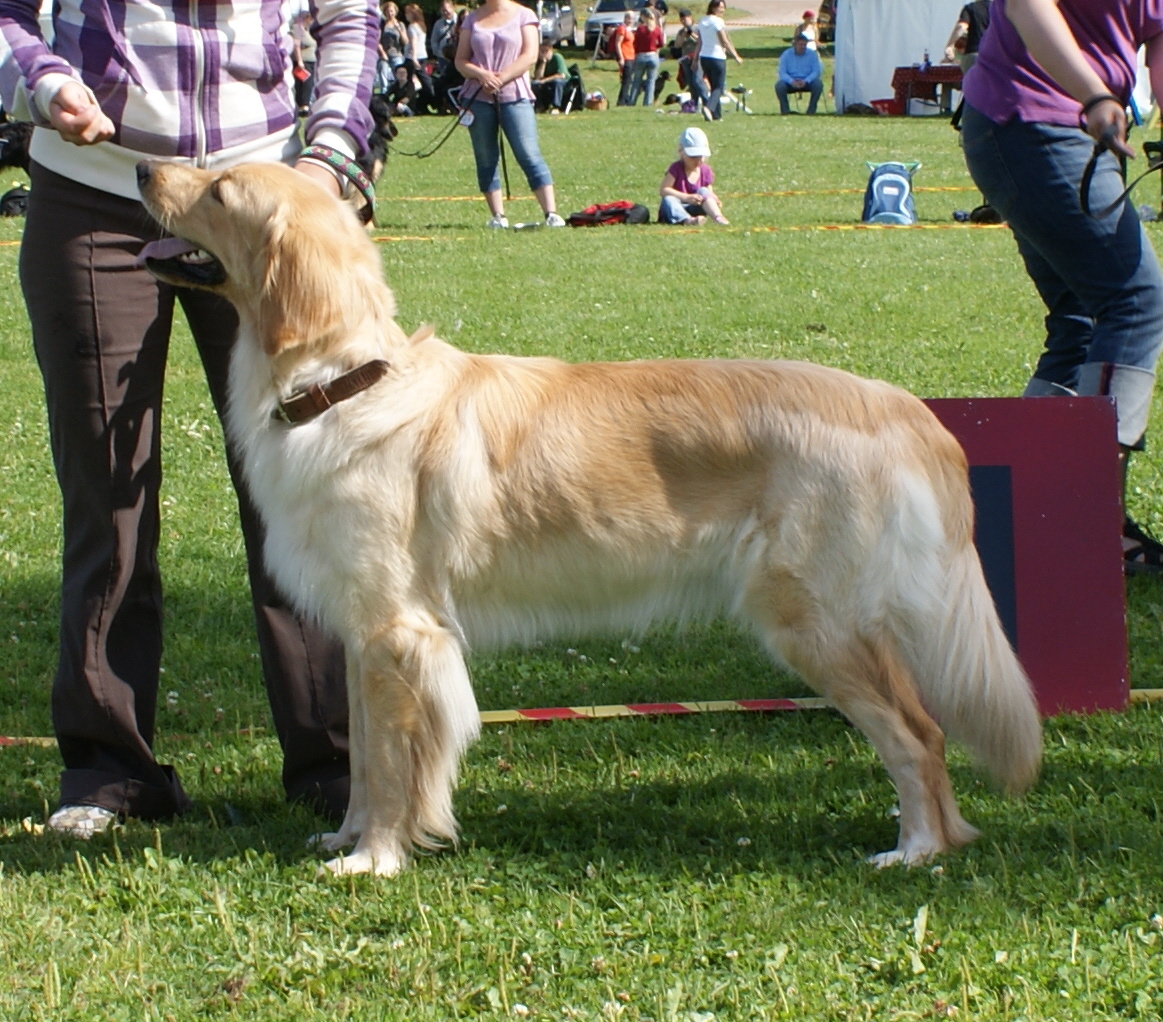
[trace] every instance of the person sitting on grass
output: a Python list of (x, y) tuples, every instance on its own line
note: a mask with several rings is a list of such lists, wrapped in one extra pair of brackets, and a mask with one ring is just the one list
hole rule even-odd
[(722, 213), (720, 202), (713, 190), (714, 173), (706, 161), (710, 154), (709, 140), (701, 129), (692, 127), (685, 129), (678, 140), (679, 159), (668, 167), (659, 189), (661, 200), (658, 216), (659, 223), (701, 226), (709, 216), (716, 223), (727, 225), (729, 221)]
[(540, 45), (538, 59), (531, 77), (531, 83), (535, 97), (535, 109), (539, 112), (550, 110), (556, 112), (561, 108), (564, 94), (564, 89), (568, 79), (568, 70), (564, 57), (556, 50), (551, 42), (542, 41)]
[(790, 114), (787, 96), (793, 93), (810, 93), (810, 100), (806, 113), (814, 116), (823, 88), (823, 70), (820, 58), (816, 51), (808, 49), (808, 38), (801, 33), (797, 33), (792, 48), (784, 51), (780, 56), (775, 91), (779, 101), (781, 115)]
[(420, 84), (406, 64), (399, 64), (393, 70), (393, 83), (383, 95), (389, 106), (390, 115), (394, 117), (412, 117), (418, 112), (419, 106)]

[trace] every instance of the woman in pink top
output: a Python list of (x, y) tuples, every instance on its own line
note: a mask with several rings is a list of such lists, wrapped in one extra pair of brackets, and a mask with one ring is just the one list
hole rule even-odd
[(512, 0), (487, 0), (464, 19), (454, 63), (466, 81), (460, 94), (471, 115), (468, 125), (477, 168), (478, 184), (491, 214), (487, 227), (504, 228), (509, 226), (504, 212), (500, 178), (498, 173), (500, 131), (504, 135), (543, 211), (547, 227), (562, 227), (565, 221), (557, 214), (551, 174), (539, 150), (529, 70), (537, 58), (540, 34), (537, 14)]

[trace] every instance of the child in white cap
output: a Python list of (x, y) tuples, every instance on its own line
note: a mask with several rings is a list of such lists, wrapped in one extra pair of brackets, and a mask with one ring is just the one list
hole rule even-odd
[(679, 159), (670, 165), (664, 175), (659, 191), (661, 200), (657, 221), (666, 224), (702, 225), (708, 217), (718, 224), (730, 223), (722, 213), (721, 205), (712, 188), (714, 173), (706, 161), (710, 154), (709, 142), (705, 133), (699, 128), (691, 127), (682, 132), (678, 143)]

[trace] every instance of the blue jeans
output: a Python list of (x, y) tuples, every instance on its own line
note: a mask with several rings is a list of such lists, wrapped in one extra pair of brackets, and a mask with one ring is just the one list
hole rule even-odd
[(498, 126), (503, 133), (532, 191), (552, 183), (552, 177), (539, 149), (535, 116), (532, 104), (526, 99), (503, 103), (474, 99), (471, 103), (473, 121), (469, 129), (476, 165), (479, 190), (483, 193), (500, 190), (501, 184), (498, 169), (500, 155)]
[(633, 78), (630, 94), (628, 98), (628, 105), (633, 106), (637, 102), (639, 94), (643, 89), (643, 84), (645, 80), (645, 89), (643, 101), (643, 105), (653, 105), (654, 89), (660, 61), (657, 52), (638, 54), (635, 58), (633, 69)]
[(710, 110), (712, 119), (717, 120), (721, 119), (721, 96), (725, 90), (726, 80), (726, 59), (700, 57), (700, 66), (707, 79), (710, 91), (709, 97), (704, 104), (704, 108)]
[[(1027, 271), (1047, 309), (1045, 346), (1025, 393), (1034, 396), (1067, 393), (1111, 395), (1116, 399), (1120, 444), (1136, 447), (1145, 431), (1153, 387), (1155, 366), (1163, 341), (1163, 273), (1132, 203), (1127, 199), (1101, 220), (1088, 217), (1080, 209), (1079, 190), (1083, 171), (1093, 151), (1093, 140), (1080, 129), (1012, 120), (1007, 125), (996, 124), (967, 104), (962, 121), (962, 141), (969, 172), (988, 203), (1009, 223)], [(1100, 156), (1090, 188), (1091, 210), (1097, 213), (1114, 203), (1124, 188), (1117, 160), (1108, 152)]]
[(698, 196), (690, 196), (688, 203), (673, 196), (662, 196), (658, 213), (658, 222), (664, 224), (673, 224), (684, 223), (693, 216), (703, 215), (703, 207), (698, 201)]
[(618, 106), (624, 106), (629, 105), (629, 97), (632, 89), (632, 85), (634, 65), (633, 61), (625, 61), (620, 70), (620, 88), (617, 103)]

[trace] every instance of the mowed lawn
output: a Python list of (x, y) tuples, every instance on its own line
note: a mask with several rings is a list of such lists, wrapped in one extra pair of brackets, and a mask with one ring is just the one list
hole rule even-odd
[[(579, 1019), (672, 1022), (775, 1019), (1163, 1019), (1163, 717), (1158, 706), (1047, 722), (1044, 777), (1024, 800), (1002, 798), (951, 748), (952, 783), (981, 840), (925, 868), (873, 871), (863, 859), (895, 842), (894, 791), (866, 740), (829, 710), (772, 715), (735, 714), (490, 726), (468, 755), (456, 801), (464, 836), (459, 850), (423, 858), (396, 880), (320, 878), (305, 839), (322, 821), (285, 805), (251, 627), (241, 547), (215, 420), (187, 331), (175, 332), (167, 389), (163, 538), (168, 628), (157, 743), (159, 759), (176, 765), (197, 806), (185, 819), (156, 826), (133, 822), (85, 845), (42, 834), (40, 827), (57, 794), (57, 751), (31, 744), (0, 747), (0, 1019), (13, 1020)], [(894, 381), (923, 397), (1019, 394), (1039, 349), (1042, 311), (1006, 230), (959, 227), (951, 214), (979, 203), (945, 120), (775, 116), (774, 61), (787, 31), (734, 31), (746, 61), (728, 80), (751, 88), (752, 117), (734, 111), (712, 126), (662, 107), (540, 118), (539, 131), (563, 213), (619, 198), (657, 206), (657, 188), (683, 126), (706, 126), (729, 227), (486, 232), (467, 135), (459, 130), (429, 159), (412, 158), (450, 124), (434, 117), (404, 122), (382, 182), (377, 237), (405, 330), (427, 323), (465, 349), (586, 359), (682, 357), (800, 358)], [(55, 660), (59, 510), (37, 373), (16, 277), (21, 221), (0, 222), (0, 370), (7, 393), (0, 405), (0, 736), (50, 736), (49, 692)], [(773, 671), (751, 639), (716, 626), (597, 638), (472, 659), (481, 709), (811, 694), (794, 678)], [(919, 230), (857, 230), (868, 160), (915, 160)], [(1141, 577), (1127, 583), (1132, 687), (1163, 688), (1163, 581)], [(1153, 445), (1133, 462), (1131, 505), (1137, 518), (1163, 532), (1161, 461)], [(533, 220), (538, 209), (511, 158), (511, 221)], [(616, 74), (574, 50), (588, 88), (615, 94)], [(1142, 184), (1136, 202), (1158, 203), (1155, 182)]]

